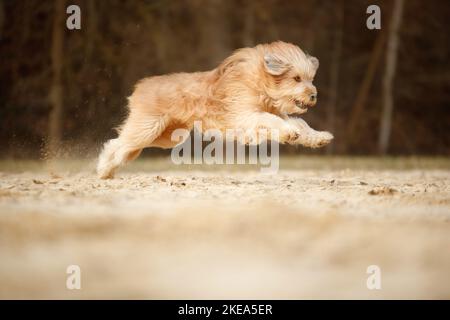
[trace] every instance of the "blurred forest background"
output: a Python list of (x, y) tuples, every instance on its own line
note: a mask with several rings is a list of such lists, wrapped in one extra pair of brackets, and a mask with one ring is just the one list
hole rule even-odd
[[(115, 134), (112, 128), (118, 125), (126, 114), (126, 98), (131, 92), (136, 81), (146, 76), (185, 71), (198, 71), (212, 69), (235, 49), (278, 40), (295, 43), (321, 61), (315, 83), (319, 92), (318, 105), (304, 117), (315, 128), (333, 132), (336, 140), (327, 148), (314, 151), (286, 146), (282, 151), (289, 153), (440, 155), (450, 155), (450, 70), (448, 60), (450, 56), (450, 36), (449, 32), (450, 4), (449, 0), (392, 0), (388, 1), (340, 0), (254, 0), (147, 0), (122, 1), (68, 0), (0, 0), (0, 157), (41, 157), (43, 147), (66, 150), (80, 156), (98, 151), (102, 143)], [(67, 30), (66, 25), (66, 7), (72, 3), (81, 7), (81, 30)], [(367, 30), (367, 7), (374, 3), (381, 7), (381, 30)]]

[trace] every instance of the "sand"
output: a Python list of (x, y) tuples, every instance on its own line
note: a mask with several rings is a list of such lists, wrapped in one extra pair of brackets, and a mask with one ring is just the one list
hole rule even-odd
[[(191, 167), (172, 167), (165, 161), (141, 160), (128, 167), (112, 180), (98, 180), (92, 171), (92, 163), (60, 161), (57, 165), (46, 165), (39, 162), (0, 162), (0, 298), (75, 299), (83, 298), (208, 299), (230, 298), (267, 299), (359, 298), (364, 299), (397, 298), (450, 298), (450, 160), (420, 160), (400, 159), (389, 161), (307, 157), (282, 163), (279, 173), (272, 175), (261, 174), (257, 168)], [(81, 290), (69, 290), (66, 286), (68, 265), (78, 265), (81, 270)], [(381, 271), (381, 290), (369, 290), (366, 284), (369, 265), (377, 265)]]

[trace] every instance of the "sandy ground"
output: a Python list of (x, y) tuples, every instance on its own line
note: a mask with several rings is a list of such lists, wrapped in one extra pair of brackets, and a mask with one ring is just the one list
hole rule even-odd
[[(450, 161), (398, 159), (391, 161), (320, 158), (304, 158), (283, 163), (278, 174), (265, 176), (256, 169), (234, 169), (191, 167), (172, 167), (165, 161), (140, 160), (123, 171), (113, 180), (98, 180), (91, 171), (93, 163), (75, 165), (65, 161), (48, 166), (38, 162), (0, 162), (0, 298), (263, 298), (285, 299), (318, 298), (450, 298)], [(67, 290), (66, 285), (68, 265), (80, 265), (82, 290)], [(366, 285), (368, 265), (378, 265), (381, 270), (381, 290), (369, 290)]]

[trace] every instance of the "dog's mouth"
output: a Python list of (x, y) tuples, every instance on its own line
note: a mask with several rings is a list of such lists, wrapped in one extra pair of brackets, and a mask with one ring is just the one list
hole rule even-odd
[(301, 111), (301, 113), (303, 113), (307, 112), (308, 108), (308, 106), (304, 104), (301, 100), (295, 100), (295, 104), (297, 108), (298, 107)]

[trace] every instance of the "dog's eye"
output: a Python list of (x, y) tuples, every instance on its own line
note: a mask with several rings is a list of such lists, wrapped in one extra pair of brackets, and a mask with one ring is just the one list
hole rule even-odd
[(296, 82), (301, 82), (301, 77), (299, 76), (295, 76), (294, 79)]

